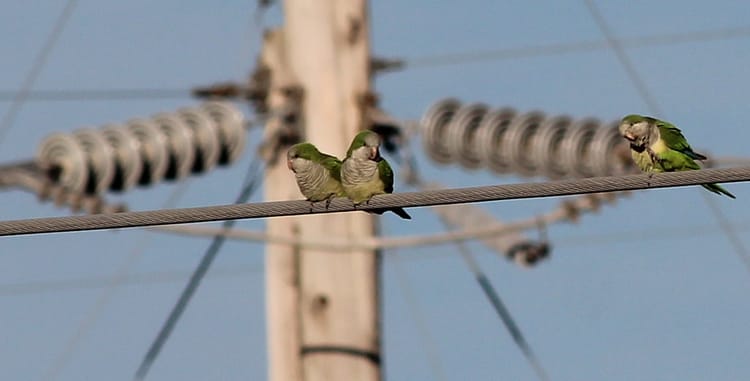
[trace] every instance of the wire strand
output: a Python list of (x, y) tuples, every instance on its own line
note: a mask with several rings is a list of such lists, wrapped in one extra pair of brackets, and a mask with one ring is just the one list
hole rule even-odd
[(603, 15), (594, 2), (594, 0), (584, 0), (585, 3), (592, 17), (600, 30), (605, 37), (607, 43), (612, 49), (621, 65), (625, 70), (630, 80), (635, 87), (643, 101), (647, 104), (648, 108), (654, 113), (658, 115), (662, 115), (662, 110), (646, 84), (646, 83), (635, 67), (621, 43), (616, 37)]
[[(555, 238), (555, 244), (556, 248), (600, 246), (622, 243), (632, 243), (632, 237), (640, 237), (639, 241), (660, 241), (719, 234), (723, 234), (722, 229), (712, 224), (677, 227), (667, 227), (619, 231), (615, 233), (606, 233), (571, 235)], [(111, 282), (110, 277), (88, 277), (82, 278), (25, 282), (0, 284), (0, 296), (19, 296), (50, 292), (60, 292), (72, 290), (99, 289), (108, 286)], [(191, 273), (182, 271), (171, 271), (129, 275), (123, 283), (127, 285), (143, 285), (176, 282), (184, 280)], [(239, 277), (249, 274), (256, 274), (262, 272), (262, 266), (254, 265), (242, 265), (244, 266), (219, 269), (214, 269), (211, 273), (207, 274), (207, 278), (224, 278)], [(399, 261), (418, 261), (444, 258), (450, 254), (439, 251), (431, 251), (422, 255), (400, 256)], [(728, 221), (738, 231), (750, 231), (750, 220)], [(233, 229), (233, 233), (250, 233), (265, 234), (260, 232)], [(245, 239), (239, 235), (227, 234), (228, 239)], [(214, 236), (217, 230), (211, 229), (211, 234), (206, 231), (206, 236)], [(301, 245), (287, 240), (288, 244)], [(391, 255), (391, 250), (384, 254)]]
[[(131, 89), (82, 89), (40, 90), (26, 92), (25, 101), (65, 101), (130, 100), (180, 99), (187, 99), (192, 97), (191, 89), (166, 89), (144, 88), (135, 88)], [(3, 90), (0, 93), (0, 102), (12, 101), (16, 97), (15, 92)]]
[(42, 71), (48, 60), (49, 55), (59, 39), (77, 4), (77, 0), (68, 0), (57, 19), (44, 44), (34, 60), (29, 71), (24, 79), (22, 84), (18, 91), (16, 92), (8, 109), (0, 121), (0, 142), (3, 142), (6, 135), (13, 125), (23, 105), (26, 101), (33, 86)]
[[(605, 50), (609, 46), (606, 40), (592, 40), (567, 43), (532, 46), (503, 49), (494, 49), (466, 52), (458, 52), (416, 57), (406, 59), (406, 68), (413, 69), (466, 64), (470, 63), (580, 53)], [(131, 89), (63, 89), (31, 90), (26, 93), (25, 101), (74, 101), (180, 99), (192, 98), (191, 89), (178, 89), (133, 88)], [(717, 41), (750, 37), (750, 27), (732, 27), (683, 33), (655, 35), (619, 39), (620, 45), (626, 48), (635, 48), (651, 46), (668, 46), (688, 43)], [(18, 95), (18, 91), (8, 90), (0, 90), (0, 102), (13, 101)]]
[[(125, 260), (108, 280), (106, 288), (102, 290), (92, 306), (80, 322), (73, 335), (68, 339), (63, 350), (46, 370), (41, 380), (54, 380), (58, 378), (60, 374), (71, 359), (73, 354), (78, 347), (80, 343), (94, 326), (104, 310), (104, 308), (114, 296), (116, 291), (127, 279), (128, 275), (139, 260), (155, 236), (154, 234), (139, 237), (140, 238)], [(190, 183), (186, 180), (173, 190), (167, 199), (163, 204), (165, 208), (173, 208), (184, 194)]]
[[(477, 51), (449, 53), (418, 57), (406, 59), (406, 69), (415, 69), (466, 64), (471, 63), (560, 55), (565, 54), (582, 53), (606, 50), (609, 46), (607, 40), (592, 40), (575, 42), (502, 49), (493, 49)], [(620, 45), (629, 48), (635, 48), (651, 46), (668, 46), (687, 43), (718, 41), (730, 39), (750, 37), (750, 27), (744, 26), (684, 33), (656, 35), (620, 39)]]
[[(508, 309), (502, 301), (499, 294), (479, 265), (473, 254), (464, 241), (457, 241), (455, 244), (465, 264), (472, 274), (485, 295), (502, 322), (515, 343), (521, 351), (539, 380), (544, 381), (550, 380), (540, 361), (528, 343), (518, 325)], [(446, 230), (450, 230), (450, 225), (443, 217), (439, 217)]]
[(421, 339), (425, 357), (435, 380), (439, 380), (444, 381), (448, 380), (439, 357), (436, 342), (428, 327), (427, 320), (420, 307), (418, 299), (408, 278), (405, 270), (402, 264), (402, 259), (397, 249), (391, 249), (387, 257), (394, 268), (398, 285), (403, 299), (406, 304), (419, 337)]
[(738, 235), (736, 230), (730, 221), (717, 204), (715, 200), (709, 199), (708, 194), (702, 194), (709, 208), (713, 213), (717, 220), (721, 229), (736, 253), (748, 272), (750, 273), (750, 258), (746, 247), (741, 239)]
[[(609, 44), (614, 51), (621, 65), (626, 71), (630, 80), (636, 88), (641, 97), (651, 112), (660, 117), (663, 115), (661, 108), (644, 80), (632, 62), (621, 44), (609, 26), (606, 20), (594, 2), (594, 0), (583, 0), (599, 28), (606, 38)], [(743, 263), (750, 273), (750, 254), (747, 250), (742, 241), (729, 223), (727, 218), (717, 203), (716, 199), (707, 197), (703, 194), (703, 199), (722, 228), (726, 236), (733, 248), (735, 253)]]
[(750, 167), (709, 169), (678, 172), (585, 178), (537, 183), (524, 183), (389, 194), (375, 196), (367, 203), (355, 206), (347, 199), (336, 197), (327, 208), (324, 202), (313, 205), (304, 200), (280, 201), (203, 207), (76, 216), (38, 218), (0, 222), (0, 236), (4, 236), (150, 226), (238, 219), (245, 219), (355, 211), (368, 211), (398, 207), (413, 207), (547, 197), (569, 195), (696, 185), (709, 183), (750, 181)]
[[(182, 315), (188, 304), (226, 240), (225, 236), (216, 234), (190, 278), (187, 284), (147, 352), (135, 373), (134, 380), (140, 381), (144, 380), (168, 338)], [(240, 192), (234, 204), (245, 203), (256, 190), (261, 178), (260, 174), (261, 170), (260, 161), (256, 158), (251, 162)], [(237, 220), (225, 220), (221, 226), (224, 231), (230, 231)]]

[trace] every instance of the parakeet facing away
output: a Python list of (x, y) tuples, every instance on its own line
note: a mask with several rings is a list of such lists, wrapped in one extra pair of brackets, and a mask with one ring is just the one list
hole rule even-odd
[[(695, 160), (706, 160), (707, 156), (694, 152), (678, 128), (667, 122), (647, 116), (635, 115), (628, 115), (623, 118), (619, 128), (621, 135), (630, 142), (631, 154), (637, 166), (644, 172), (650, 173), (692, 170), (701, 169)], [(706, 189), (717, 194), (723, 194), (734, 199), (736, 197), (718, 184), (701, 184)]]
[[(374, 195), (393, 192), (394, 174), (388, 162), (380, 156), (379, 149), (381, 141), (379, 135), (369, 130), (365, 130), (357, 134), (351, 143), (341, 167), (341, 181), (346, 194), (356, 205), (368, 201)], [(388, 209), (404, 219), (411, 219), (410, 215), (402, 208)], [(378, 210), (374, 213), (382, 214), (385, 210)]]
[(326, 200), (326, 206), (328, 206), (332, 198), (345, 196), (340, 177), (341, 161), (336, 157), (320, 152), (313, 144), (305, 142), (297, 144), (289, 148), (287, 152), (287, 166), (294, 173), (299, 188), (301, 192), (309, 201), (314, 202)]

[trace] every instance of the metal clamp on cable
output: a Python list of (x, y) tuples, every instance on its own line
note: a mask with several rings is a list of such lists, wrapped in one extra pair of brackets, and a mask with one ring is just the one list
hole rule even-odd
[(318, 353), (330, 353), (341, 354), (365, 358), (366, 359), (376, 364), (381, 364), (381, 357), (378, 352), (356, 348), (346, 346), (334, 345), (315, 345), (313, 346), (302, 346), (300, 353), (303, 356)]

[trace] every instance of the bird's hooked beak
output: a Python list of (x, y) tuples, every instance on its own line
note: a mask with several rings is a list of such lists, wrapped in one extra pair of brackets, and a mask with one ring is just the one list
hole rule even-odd
[(623, 137), (628, 140), (628, 141), (633, 142), (637, 139), (636, 138), (632, 133), (627, 132), (623, 134)]
[(287, 162), (287, 166), (289, 170), (294, 171), (293, 165), (293, 161), (292, 159), (288, 159)]
[(380, 161), (381, 160), (381, 156), (380, 156), (378, 147), (370, 147), (370, 154), (369, 156), (370, 160), (376, 161)]

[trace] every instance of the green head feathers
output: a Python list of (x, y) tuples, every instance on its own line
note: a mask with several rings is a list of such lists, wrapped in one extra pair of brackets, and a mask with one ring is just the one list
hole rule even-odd
[(633, 124), (646, 121), (649, 122), (654, 122), (657, 120), (653, 118), (646, 116), (635, 114), (631, 114), (626, 116), (622, 119), (622, 123)]
[(295, 158), (300, 158), (313, 161), (318, 160), (322, 158), (322, 154), (313, 144), (306, 142), (296, 144), (289, 148), (287, 155), (287, 159), (291, 160)]
[(351, 157), (352, 152), (357, 149), (365, 146), (370, 147), (379, 147), (380, 143), (380, 138), (378, 134), (370, 130), (365, 130), (358, 133), (353, 140), (347, 152), (347, 157)]

